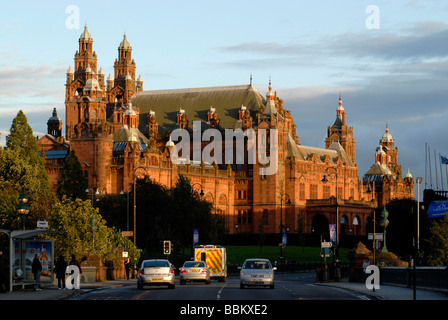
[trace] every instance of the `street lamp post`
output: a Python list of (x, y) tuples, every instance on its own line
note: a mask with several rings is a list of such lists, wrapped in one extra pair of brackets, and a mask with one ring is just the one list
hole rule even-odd
[(29, 199), (27, 194), (26, 193), (24, 188), (23, 187), (22, 192), (19, 197), (19, 203), (17, 207), (17, 211), (20, 216), (21, 216), (22, 222), (22, 227), (24, 231), (25, 229), (25, 223), (28, 212), (29, 214), (30, 208), (28, 202)]
[(388, 251), (386, 245), (386, 229), (389, 224), (389, 220), (387, 218), (389, 215), (388, 211), (386, 210), (386, 206), (384, 206), (382, 211), (381, 214), (382, 219), (380, 221), (380, 226), (382, 226), (384, 231), (383, 242), (383, 247), (382, 252), (386, 252)]
[(90, 219), (91, 223), (91, 227), (90, 228), (92, 232), (92, 248), (91, 253), (94, 254), (95, 252), (95, 232), (97, 229), (96, 223), (97, 219), (95, 217), (93, 212), (92, 214), (92, 218)]
[(282, 211), (283, 203), (283, 197), (285, 197), (285, 202), (286, 204), (290, 204), (291, 203), (289, 194), (284, 193), (282, 194), (280, 194), (281, 206), (280, 226), (280, 237), (281, 241), (280, 250), (280, 258), (284, 257), (283, 256), (283, 215)]
[(133, 189), (134, 187), (134, 229), (133, 233), (134, 239), (134, 246), (137, 247), (136, 244), (136, 174), (139, 169), (141, 169), (145, 172), (145, 176), (149, 174), (148, 173), (145, 167), (141, 166), (140, 166), (134, 169)]
[[(376, 213), (374, 209), (373, 212), (373, 264), (376, 265), (376, 246), (377, 248), (376, 241), (376, 232), (375, 234), (376, 228)], [(372, 192), (373, 196), (372, 195), (372, 199), (375, 199), (375, 181), (373, 181), (373, 192), (370, 190), (370, 182), (368, 182), (368, 188), (367, 193), (369, 194)]]
[(419, 184), (423, 182), (423, 178), (419, 177), (417, 177), (417, 191), (418, 189), (417, 196), (417, 200), (418, 198), (417, 205), (417, 209), (416, 226), (417, 230), (416, 231), (416, 240), (414, 252), (413, 267), (413, 299), (416, 300), (416, 264), (419, 254), (419, 223), (420, 209)]
[[(340, 277), (339, 260), (339, 228), (340, 230), (339, 223), (339, 216), (338, 195), (338, 172), (337, 168), (332, 167), (328, 167), (325, 171), (326, 174), (329, 169), (334, 170), (334, 174), (336, 179), (336, 237), (335, 258), (336, 262), (335, 271), (335, 280), (338, 281)], [(324, 173), (324, 177), (322, 181), (325, 185), (328, 181), (325, 174)]]

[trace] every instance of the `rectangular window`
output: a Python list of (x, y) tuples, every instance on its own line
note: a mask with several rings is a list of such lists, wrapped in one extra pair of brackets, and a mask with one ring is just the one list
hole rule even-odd
[(300, 183), (299, 190), (299, 198), (300, 200), (304, 200), (306, 199), (305, 192), (305, 185), (304, 183)]
[(310, 186), (310, 199), (318, 199), (317, 185), (313, 184), (311, 185)]

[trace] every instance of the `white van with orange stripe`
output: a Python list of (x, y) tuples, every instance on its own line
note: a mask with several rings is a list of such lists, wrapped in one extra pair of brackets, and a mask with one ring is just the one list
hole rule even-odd
[(226, 250), (223, 246), (215, 245), (202, 245), (195, 248), (195, 252), (194, 256), (196, 261), (204, 261), (210, 271), (210, 275), (211, 279), (218, 279), (218, 281), (222, 282), (226, 281), (227, 273), (227, 259)]

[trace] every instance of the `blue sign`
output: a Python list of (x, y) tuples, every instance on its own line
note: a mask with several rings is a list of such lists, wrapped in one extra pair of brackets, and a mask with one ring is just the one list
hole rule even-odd
[(193, 245), (196, 247), (198, 245), (199, 241), (199, 229), (195, 228), (194, 230), (193, 228)]
[(282, 242), (284, 246), (285, 247), (286, 247), (287, 241), (287, 234), (288, 233), (284, 232), (282, 234)]
[(446, 200), (444, 201), (434, 201), (430, 204), (428, 209), (427, 214), (429, 218), (440, 218), (445, 217), (448, 211), (448, 201)]
[(336, 246), (337, 239), (336, 234), (336, 224), (329, 224), (330, 241), (331, 243), (332, 241), (333, 246)]

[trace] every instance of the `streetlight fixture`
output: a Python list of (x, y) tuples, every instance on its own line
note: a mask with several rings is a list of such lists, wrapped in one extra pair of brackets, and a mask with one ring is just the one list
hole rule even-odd
[(24, 231), (25, 229), (25, 224), (26, 218), (30, 210), (30, 208), (28, 204), (28, 200), (29, 200), (28, 196), (26, 193), (24, 188), (23, 187), (22, 192), (19, 197), (19, 203), (17, 207), (17, 213), (21, 216), (22, 220), (22, 225)]
[(325, 171), (324, 177), (322, 181), (325, 185), (328, 181), (326, 174), (328, 170), (334, 170), (334, 174), (336, 179), (336, 237), (335, 258), (336, 262), (335, 273), (335, 280), (338, 281), (340, 277), (339, 260), (339, 228), (340, 230), (339, 223), (339, 217), (338, 196), (338, 172), (337, 168), (333, 167), (328, 167)]
[(195, 183), (191, 186), (192, 190), (193, 190), (196, 192), (198, 191), (194, 190), (194, 187), (197, 185), (198, 187), (199, 185), (201, 189), (200, 193), (198, 193), (201, 197), (204, 196), (203, 188), (201, 184), (199, 183)]

